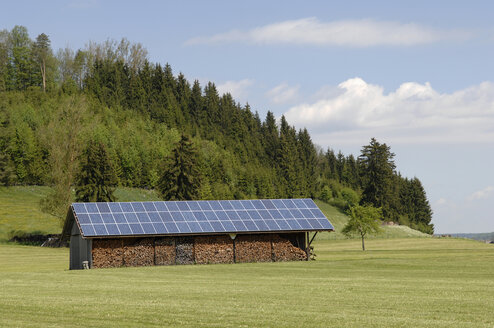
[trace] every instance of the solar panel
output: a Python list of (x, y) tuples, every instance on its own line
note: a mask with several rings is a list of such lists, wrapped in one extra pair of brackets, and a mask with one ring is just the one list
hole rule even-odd
[(72, 203), (73, 212), (85, 237), (120, 236), (141, 235), (163, 235), (219, 233), (262, 232), (319, 231), (333, 230), (333, 226), (319, 209), (312, 199), (265, 199), (263, 200), (232, 200), (210, 201), (173, 201), (141, 202), (85, 203)]

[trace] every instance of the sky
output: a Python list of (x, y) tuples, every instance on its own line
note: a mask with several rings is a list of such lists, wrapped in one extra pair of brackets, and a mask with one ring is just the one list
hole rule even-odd
[(315, 143), (321, 147), (358, 155), (362, 147), (373, 137), (392, 148), (398, 170), (406, 177), (417, 177), (422, 181), (434, 212), (433, 221), (436, 233), (483, 232), (494, 231), (494, 128), (494, 3), (490, 1), (194, 1), (117, 1), (107, 0), (31, 1), (17, 0), (3, 3), (0, 13), (0, 29), (11, 29), (16, 25), (26, 26), (32, 39), (42, 32), (49, 36), (54, 50), (67, 47), (74, 49), (83, 48), (87, 42), (126, 38), (132, 42), (140, 42), (148, 51), (150, 61), (170, 64), (175, 73), (182, 72), (190, 80), (213, 81), (221, 92), (229, 92), (242, 104), (248, 103), (264, 117), (269, 109), (278, 117), (285, 115), (289, 123), (299, 128), (307, 127)]

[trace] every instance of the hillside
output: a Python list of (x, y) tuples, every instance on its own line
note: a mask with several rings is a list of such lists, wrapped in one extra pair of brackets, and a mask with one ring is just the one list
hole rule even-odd
[[(39, 204), (42, 198), (48, 194), (50, 190), (48, 187), (31, 186), (29, 187), (0, 187), (0, 203), (2, 206), (0, 209), (0, 241), (4, 241), (9, 238), (9, 234), (13, 231), (22, 231), (28, 233), (32, 233), (37, 232), (45, 234), (52, 233), (60, 233), (61, 227), (58, 219), (41, 211)], [(343, 228), (349, 218), (335, 207), (328, 204), (322, 201), (316, 200), (317, 204), (329, 219), (335, 228), (336, 232), (326, 233), (319, 233), (316, 239), (323, 240), (346, 239), (339, 231)], [(154, 191), (141, 189), (129, 188), (118, 188), (115, 193), (117, 201), (148, 201), (161, 200)], [(368, 238), (396, 238), (419, 237), (426, 237), (430, 236), (405, 226), (383, 226), (384, 232), (378, 236), (371, 236)]]

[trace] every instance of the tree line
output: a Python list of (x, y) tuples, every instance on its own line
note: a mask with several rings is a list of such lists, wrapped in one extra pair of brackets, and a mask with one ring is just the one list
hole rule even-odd
[(179, 186), (169, 184), (163, 176), (174, 162), (170, 156), (181, 156), (186, 150), (176, 150), (185, 135), (193, 146), (192, 156), (197, 177), (194, 197), (205, 199), (226, 199), (302, 197), (319, 198), (345, 210), (356, 204), (368, 204), (382, 209), (383, 219), (408, 225), (432, 234), (431, 211), (423, 186), (418, 178), (404, 178), (396, 170), (390, 148), (374, 139), (362, 149), (360, 156), (344, 155), (331, 149), (323, 150), (315, 145), (306, 129), (296, 130), (283, 116), (278, 120), (269, 110), (264, 120), (247, 104), (241, 105), (228, 93), (220, 95), (214, 83), (210, 82), (203, 86), (196, 80), (191, 84), (182, 73), (174, 74), (170, 65), (149, 62), (145, 48), (124, 39), (119, 42), (110, 40), (100, 44), (90, 42), (83, 50), (61, 49), (53, 53), (48, 35), (42, 34), (32, 41), (25, 27), (17, 26), (10, 31), (0, 31), (0, 182), (5, 185), (52, 185), (53, 192), (41, 205), (48, 211), (61, 216), (71, 198), (72, 189), (81, 179), (81, 173), (90, 153), (108, 156), (107, 164), (115, 174), (110, 185), (165, 190), (164, 185), (178, 190)]

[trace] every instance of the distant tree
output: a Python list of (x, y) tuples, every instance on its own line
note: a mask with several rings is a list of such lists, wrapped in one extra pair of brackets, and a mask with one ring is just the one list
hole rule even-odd
[(191, 140), (186, 135), (182, 135), (180, 140), (172, 151), (171, 155), (165, 160), (164, 169), (158, 181), (158, 190), (164, 200), (190, 200), (197, 199), (206, 192), (209, 187), (207, 186), (201, 189), (201, 184), (202, 180), (199, 168), (198, 154)]
[(14, 170), (12, 166), (12, 164), (7, 153), (2, 151), (1, 153), (0, 151), (0, 186), (10, 186), (14, 182), (15, 178)]
[(382, 209), (369, 206), (364, 206), (356, 205), (358, 206), (351, 207), (349, 211), (350, 217), (349, 221), (341, 232), (347, 236), (351, 236), (355, 234), (360, 235), (362, 243), (362, 250), (365, 251), (365, 244), (364, 240), (366, 235), (371, 234), (379, 233), (381, 231), (380, 224), (380, 219), (382, 216)]
[(382, 208), (384, 217), (394, 221), (393, 207), (394, 199), (399, 196), (393, 194), (393, 178), (395, 167), (393, 158), (395, 154), (391, 152), (389, 147), (385, 144), (381, 144), (374, 138), (372, 138), (370, 144), (363, 147), (359, 158), (361, 165), (361, 171), (363, 183), (363, 190), (361, 202), (362, 205), (371, 205), (375, 207)]
[(42, 79), (42, 88), (45, 93), (46, 90), (47, 68), (50, 64), (49, 62), (53, 57), (52, 52), (50, 46), (50, 42), (49, 38), (46, 34), (42, 33), (42, 34), (38, 35), (34, 44), (34, 51), (33, 51), (36, 62), (40, 70), (41, 75)]
[(82, 155), (80, 163), (80, 170), (76, 177), (76, 201), (83, 202), (112, 202), (116, 199), (113, 194), (114, 190), (117, 185), (117, 177), (106, 148), (103, 143), (94, 141), (89, 143)]

